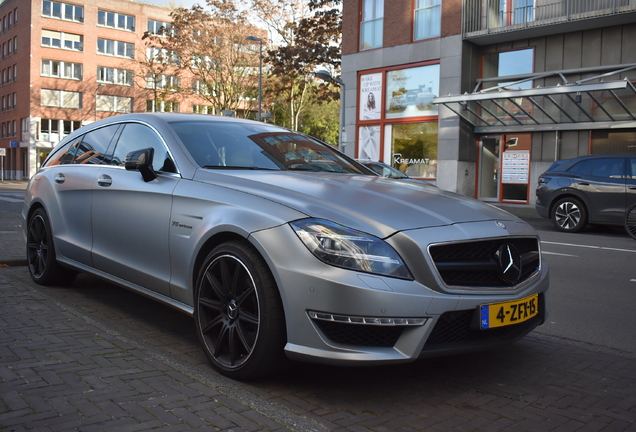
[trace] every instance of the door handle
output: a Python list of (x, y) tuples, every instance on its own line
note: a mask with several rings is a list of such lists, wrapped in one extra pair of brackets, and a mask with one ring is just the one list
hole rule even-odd
[(99, 186), (106, 187), (108, 187), (112, 185), (112, 179), (110, 176), (106, 175), (101, 175), (98, 180), (97, 182)]
[(632, 190), (636, 190), (636, 186), (630, 186), (629, 189)]
[(65, 182), (65, 177), (62, 173), (58, 173), (55, 177), (54, 180), (56, 183), (61, 184)]
[(589, 186), (589, 183), (585, 182), (580, 182), (578, 183), (577, 184), (577, 185), (584, 186)]

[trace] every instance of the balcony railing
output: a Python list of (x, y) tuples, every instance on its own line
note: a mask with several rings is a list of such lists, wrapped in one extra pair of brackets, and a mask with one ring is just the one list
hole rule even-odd
[(464, 0), (463, 19), (463, 35), (465, 39), (491, 34), (569, 22), (579, 20), (613, 15), (636, 11), (636, 0)]

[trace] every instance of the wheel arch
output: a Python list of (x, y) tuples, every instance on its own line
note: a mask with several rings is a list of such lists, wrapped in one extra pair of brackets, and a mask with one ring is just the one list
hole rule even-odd
[[(229, 231), (222, 231), (216, 233), (205, 240), (197, 252), (193, 265), (193, 270), (191, 273), (191, 286), (195, 287), (198, 276), (202, 266), (206, 258), (213, 249), (219, 245), (228, 241), (239, 240), (245, 241), (249, 243), (249, 240), (245, 237), (235, 232)], [(193, 297), (192, 301), (194, 302), (195, 291), (193, 288), (192, 293)]]
[(553, 210), (556, 203), (565, 198), (573, 198), (579, 201), (585, 206), (585, 210), (588, 216), (588, 223), (590, 214), (589, 210), (590, 206), (586, 198), (581, 194), (579, 194), (572, 190), (568, 190), (568, 191), (555, 196), (554, 196), (550, 202), (548, 212), (551, 217)]

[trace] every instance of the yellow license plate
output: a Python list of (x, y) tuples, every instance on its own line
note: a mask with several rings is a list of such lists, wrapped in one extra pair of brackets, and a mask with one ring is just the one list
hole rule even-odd
[(480, 325), (481, 329), (486, 329), (510, 325), (523, 322), (535, 316), (539, 313), (538, 298), (538, 294), (533, 295), (519, 300), (490, 304), (480, 305)]

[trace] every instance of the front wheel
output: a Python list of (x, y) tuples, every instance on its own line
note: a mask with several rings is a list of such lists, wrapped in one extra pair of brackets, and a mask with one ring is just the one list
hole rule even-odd
[(281, 362), (286, 339), (284, 315), (279, 293), (272, 275), (264, 260), (254, 248), (246, 241), (230, 241), (217, 246), (207, 257), (198, 276), (195, 288), (195, 317), (197, 332), (205, 353), (214, 368), (232, 379), (246, 380), (271, 373)]
[(625, 221), (625, 226), (628, 233), (632, 238), (636, 239), (636, 203), (626, 212)]
[(553, 207), (551, 218), (555, 227), (564, 232), (579, 232), (587, 225), (587, 212), (583, 203), (576, 198), (568, 197), (559, 200)]
[(68, 284), (73, 281), (77, 273), (61, 266), (57, 261), (51, 228), (46, 212), (42, 208), (38, 208), (31, 216), (28, 223), (27, 240), (27, 258), (29, 271), (32, 278), (35, 282), (41, 285)]

